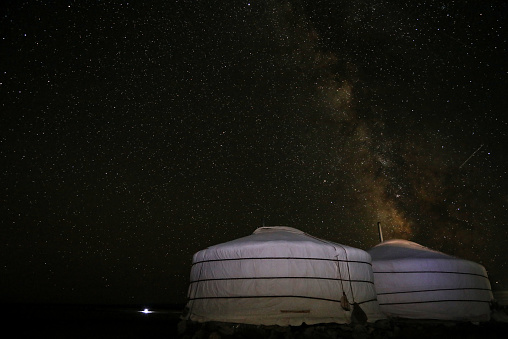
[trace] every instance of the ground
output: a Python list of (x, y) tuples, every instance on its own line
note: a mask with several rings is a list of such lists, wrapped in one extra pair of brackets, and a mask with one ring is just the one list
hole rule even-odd
[[(454, 323), (431, 321), (383, 321), (375, 324), (359, 325), (320, 324), (311, 326), (285, 327), (214, 323), (201, 324), (180, 321), (179, 312), (164, 310), (148, 314), (141, 313), (142, 308), (120, 308), (114, 307), (39, 305), (4, 305), (6, 329), (12, 331), (15, 338), (66, 338), (86, 339), (97, 338), (112, 339), (119, 338), (126, 339), (149, 338), (213, 339), (244, 338), (317, 339), (345, 338), (349, 339), (376, 338), (442, 338), (451, 339), (496, 338), (503, 339), (508, 337), (508, 322), (494, 321), (478, 324), (466, 323)], [(498, 320), (507, 319), (506, 310), (503, 310)]]

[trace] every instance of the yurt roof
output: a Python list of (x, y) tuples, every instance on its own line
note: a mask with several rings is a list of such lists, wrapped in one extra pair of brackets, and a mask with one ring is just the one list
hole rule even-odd
[(298, 257), (327, 258), (337, 256), (340, 260), (344, 256), (348, 256), (352, 255), (361, 260), (370, 261), (370, 257), (367, 252), (360, 249), (332, 242), (315, 237), (295, 228), (283, 226), (258, 227), (251, 235), (243, 237), (226, 242), (211, 246), (195, 254), (195, 260), (203, 260), (208, 257), (218, 255), (223, 258), (243, 256), (256, 257), (264, 257), (268, 255), (279, 257)]
[(374, 260), (392, 260), (412, 258), (417, 259), (419, 258), (424, 259), (457, 259), (457, 258), (410, 241), (401, 239), (393, 239), (380, 243), (368, 251)]
[(253, 233), (254, 234), (266, 233), (281, 232), (281, 231), (293, 233), (298, 234), (304, 234), (306, 233), (302, 231), (295, 228), (284, 226), (264, 226), (256, 229)]

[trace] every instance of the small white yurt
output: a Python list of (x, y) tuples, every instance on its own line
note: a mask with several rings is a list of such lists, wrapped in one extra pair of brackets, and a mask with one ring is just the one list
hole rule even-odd
[(488, 321), (490, 317), (490, 303), (493, 297), (489, 280), (485, 269), (482, 265), (445, 254), (406, 240), (389, 240), (379, 244), (368, 251), (372, 258), (375, 285), (379, 303), (382, 311), (390, 317), (396, 317), (412, 319), (429, 319), (463, 321)]
[(195, 254), (191, 271), (185, 319), (201, 322), (214, 321), (263, 325), (297, 326), (305, 323), (309, 325), (319, 323), (351, 323), (352, 313), (366, 315), (368, 323), (385, 318), (379, 309), (374, 288), (370, 257), (368, 253), (359, 249), (319, 239), (293, 228), (287, 227), (260, 227), (252, 235), (210, 247)]

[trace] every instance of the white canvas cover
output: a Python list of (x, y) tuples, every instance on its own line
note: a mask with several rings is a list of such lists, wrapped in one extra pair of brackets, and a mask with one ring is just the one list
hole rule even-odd
[(297, 326), (303, 323), (310, 324), (334, 322), (335, 323), (350, 323), (352, 311), (344, 311), (341, 307), (340, 301), (344, 291), (350, 303), (357, 302), (368, 317), (368, 323), (385, 317), (379, 310), (374, 287), (370, 255), (363, 250), (315, 238), (299, 230), (288, 227), (260, 227), (252, 235), (210, 247), (195, 254), (191, 270), (186, 319), (202, 322), (215, 321), (264, 325)]
[(368, 251), (372, 258), (375, 285), (381, 310), (388, 316), (415, 319), (429, 319), (463, 321), (488, 321), (490, 317), (490, 302), (493, 297), (489, 280), (485, 269), (482, 265), (445, 254), (406, 240), (390, 240), (379, 244)]

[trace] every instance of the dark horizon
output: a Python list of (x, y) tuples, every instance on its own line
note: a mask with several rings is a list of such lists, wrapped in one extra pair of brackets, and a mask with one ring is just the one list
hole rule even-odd
[(291, 226), (320, 238), (367, 250), (378, 243), (377, 222), (382, 222), (385, 239), (404, 238), (457, 257), (480, 263), (487, 269), (493, 289), (508, 289), (507, 225), (508, 211), (507, 107), (508, 63), (506, 31), (508, 7), (504, 1), (419, 2), (367, 0), (349, 1), (265, 1), (230, 4), (153, 2), (2, 2), (0, 96), (2, 111), (0, 143), (2, 202), (1, 206), (0, 301), (5, 303), (180, 304), (185, 302), (193, 254), (207, 247), (248, 235), (263, 224)]

